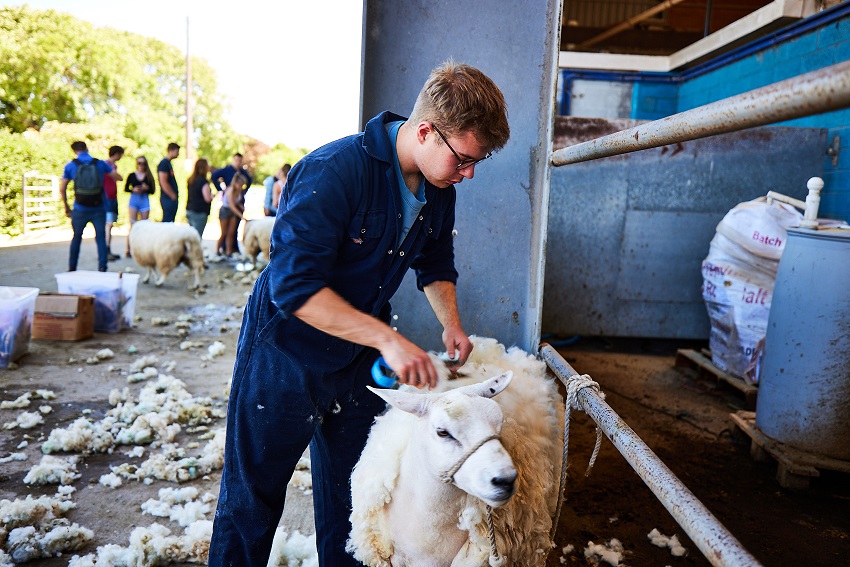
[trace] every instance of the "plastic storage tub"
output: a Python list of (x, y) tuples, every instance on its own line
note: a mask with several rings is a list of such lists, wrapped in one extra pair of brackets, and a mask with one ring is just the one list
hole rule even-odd
[(32, 324), (36, 298), (39, 292), (39, 288), (21, 287), (0, 287), (0, 368), (7, 368), (10, 364), (29, 351)]
[(75, 271), (55, 274), (59, 293), (86, 295), (93, 295), (95, 299), (95, 316), (94, 331), (103, 332), (115, 333), (132, 326), (135, 308), (135, 302), (139, 275), (118, 272)]

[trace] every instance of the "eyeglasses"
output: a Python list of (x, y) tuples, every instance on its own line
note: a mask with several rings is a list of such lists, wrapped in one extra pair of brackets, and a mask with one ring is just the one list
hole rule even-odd
[(447, 139), (432, 122), (431, 125), (434, 130), (441, 138), (452, 153), (459, 163), (455, 170), (460, 171), (488, 159), (492, 156), (492, 152), (488, 152), (483, 158), (477, 159), (462, 159), (458, 153), (452, 148)]

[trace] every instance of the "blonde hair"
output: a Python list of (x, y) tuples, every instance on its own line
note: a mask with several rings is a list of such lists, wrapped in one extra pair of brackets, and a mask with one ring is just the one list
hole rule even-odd
[(501, 149), (507, 142), (510, 136), (506, 106), (503, 94), (493, 81), (478, 69), (462, 63), (457, 63), (450, 59), (432, 71), (418, 96), (409, 120), (410, 124), (417, 124), (423, 121), (431, 122), (447, 136), (460, 134), (467, 131), (473, 131), (484, 147), (491, 151)]
[(243, 175), (239, 173), (236, 173), (231, 181), (231, 186), (240, 190), (241, 191), (247, 183), (247, 178)]

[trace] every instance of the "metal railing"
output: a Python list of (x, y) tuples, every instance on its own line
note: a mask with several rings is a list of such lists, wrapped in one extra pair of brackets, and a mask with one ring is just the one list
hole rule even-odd
[[(850, 107), (850, 60), (841, 63), (628, 129), (558, 150), (550, 155), (550, 163), (555, 167), (672, 144), (774, 123)], [(638, 436), (592, 388), (583, 388), (578, 394), (577, 399), (582, 408), (596, 423), (705, 556), (713, 565), (735, 567), (760, 565)], [(579, 375), (550, 345), (542, 344), (539, 354), (569, 390), (569, 383)]]
[[(850, 60), (629, 129), (554, 151), (550, 158), (551, 166), (562, 166), (755, 127), (850, 107)], [(576, 397), (582, 408), (597, 424), (711, 563), (716, 566), (741, 567), (760, 565), (615, 412), (603, 400), (592, 388), (583, 388)], [(542, 344), (539, 354), (569, 390), (570, 381), (579, 375), (550, 345)]]
[[(753, 567), (761, 565), (674, 474), (623, 420), (613, 410), (594, 389), (584, 388), (578, 391), (577, 399), (583, 410), (590, 416), (687, 534), (711, 564), (720, 567)], [(569, 391), (569, 383), (579, 375), (560, 355), (552, 346), (543, 343), (539, 354)]]
[(557, 150), (550, 157), (550, 163), (555, 167), (672, 144), (774, 123), (850, 107), (850, 60), (680, 113), (592, 140)]

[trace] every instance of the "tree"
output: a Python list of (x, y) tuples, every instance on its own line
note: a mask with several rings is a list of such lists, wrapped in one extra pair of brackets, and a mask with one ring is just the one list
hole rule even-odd
[[(186, 89), (183, 53), (177, 48), (161, 41), (130, 32), (98, 27), (61, 12), (36, 10), (24, 6), (0, 8), (0, 59), (3, 71), (0, 75), (0, 124), (18, 134), (29, 129), (40, 130), (47, 122), (90, 123), (107, 122), (118, 129), (115, 134), (134, 140), (144, 153), (163, 152), (167, 143), (184, 138)], [(226, 101), (219, 92), (215, 73), (203, 58), (192, 57), (194, 121), (198, 155), (205, 155), (217, 162), (223, 161), (239, 147), (241, 140), (223, 118)]]
[[(169, 142), (184, 143), (186, 88), (183, 53), (177, 48), (161, 41), (130, 32), (98, 27), (65, 13), (21, 7), (0, 7), (0, 179), (0, 231), (15, 235), (21, 231), (20, 206), (21, 174), (33, 170), (61, 176), (62, 167), (71, 157), (69, 146), (74, 139), (85, 140), (95, 155), (105, 155), (108, 147), (115, 144), (122, 145), (130, 156), (145, 154), (153, 164), (163, 155)], [(239, 151), (247, 138), (236, 133), (223, 117), (227, 102), (219, 92), (215, 72), (204, 59), (193, 57), (193, 121), (197, 155), (209, 158), (213, 163), (225, 164), (235, 151)], [(186, 173), (177, 168), (179, 178)]]

